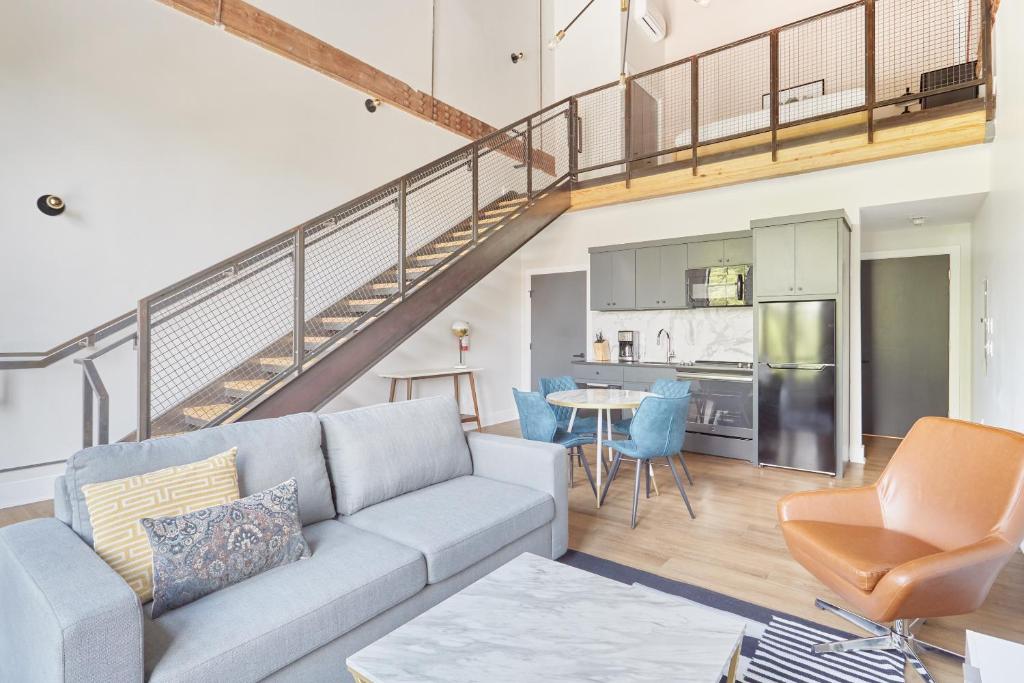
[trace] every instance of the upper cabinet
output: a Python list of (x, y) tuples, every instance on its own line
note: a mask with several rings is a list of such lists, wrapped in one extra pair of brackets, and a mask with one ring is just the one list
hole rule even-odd
[(636, 250), (636, 309), (667, 309), (684, 308), (686, 304), (685, 289), (685, 270), (687, 266), (687, 244), (674, 244), (640, 248)]
[(636, 249), (591, 253), (590, 286), (590, 309), (595, 310), (627, 310), (636, 308)]
[(826, 296), (838, 294), (839, 284), (839, 221), (834, 219), (756, 228), (754, 246), (757, 274), (755, 281), (756, 294), (759, 298), (782, 296)]
[(724, 265), (753, 264), (753, 238), (744, 237), (731, 239), (694, 242), (688, 244), (688, 268), (706, 268)]
[(688, 307), (686, 270), (693, 269), (752, 264), (754, 260), (753, 238), (747, 233), (737, 231), (716, 235), (717, 239), (711, 239), (701, 236), (632, 244), (590, 248), (590, 309), (599, 311), (632, 310), (682, 309)]
[(743, 238), (728, 239), (723, 241), (723, 256), (725, 265), (750, 264), (754, 264), (754, 249), (752, 236)]

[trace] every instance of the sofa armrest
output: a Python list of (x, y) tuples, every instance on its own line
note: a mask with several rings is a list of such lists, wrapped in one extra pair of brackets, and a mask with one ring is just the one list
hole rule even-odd
[(0, 680), (31, 682), (141, 682), (144, 676), (142, 611), (137, 597), (125, 581), (67, 526), (53, 517), (24, 522), (0, 529), (0, 649)]
[(467, 436), (472, 458), (475, 475), (524, 486), (545, 492), (553, 497), (555, 505), (555, 515), (552, 525), (552, 560), (562, 556), (568, 548), (568, 465), (566, 449), (561, 445), (470, 431)]

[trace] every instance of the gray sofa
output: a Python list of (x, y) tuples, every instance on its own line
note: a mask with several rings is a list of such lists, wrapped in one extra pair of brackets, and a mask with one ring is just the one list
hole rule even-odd
[[(560, 446), (485, 434), (463, 432), (455, 403), (449, 398), (429, 398), (326, 415), (304, 414), (224, 426), (168, 438), (93, 447), (74, 454), (56, 485), (55, 518), (38, 519), (0, 529), (0, 681), (37, 681), (347, 681), (346, 657), (525, 551), (557, 559), (567, 547), (567, 471), (565, 450)], [(313, 556), (227, 588), (154, 619), (123, 580), (91, 548), (91, 526), (80, 487), (202, 459), (237, 445), (240, 493), (247, 496), (293, 477), (297, 479), (303, 530)]]

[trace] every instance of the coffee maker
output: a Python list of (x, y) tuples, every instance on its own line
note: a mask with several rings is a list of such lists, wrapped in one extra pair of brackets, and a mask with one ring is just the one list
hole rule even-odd
[(618, 333), (618, 358), (619, 362), (634, 362), (638, 361), (639, 349), (639, 333), (636, 331), (624, 331), (620, 330)]

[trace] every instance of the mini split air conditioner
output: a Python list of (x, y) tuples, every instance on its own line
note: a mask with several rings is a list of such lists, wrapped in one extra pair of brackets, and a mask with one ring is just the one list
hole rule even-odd
[(665, 38), (667, 31), (666, 21), (663, 15), (654, 7), (649, 4), (647, 0), (634, 0), (636, 4), (636, 10), (634, 16), (635, 21), (640, 28), (647, 39), (653, 43), (661, 42)]

